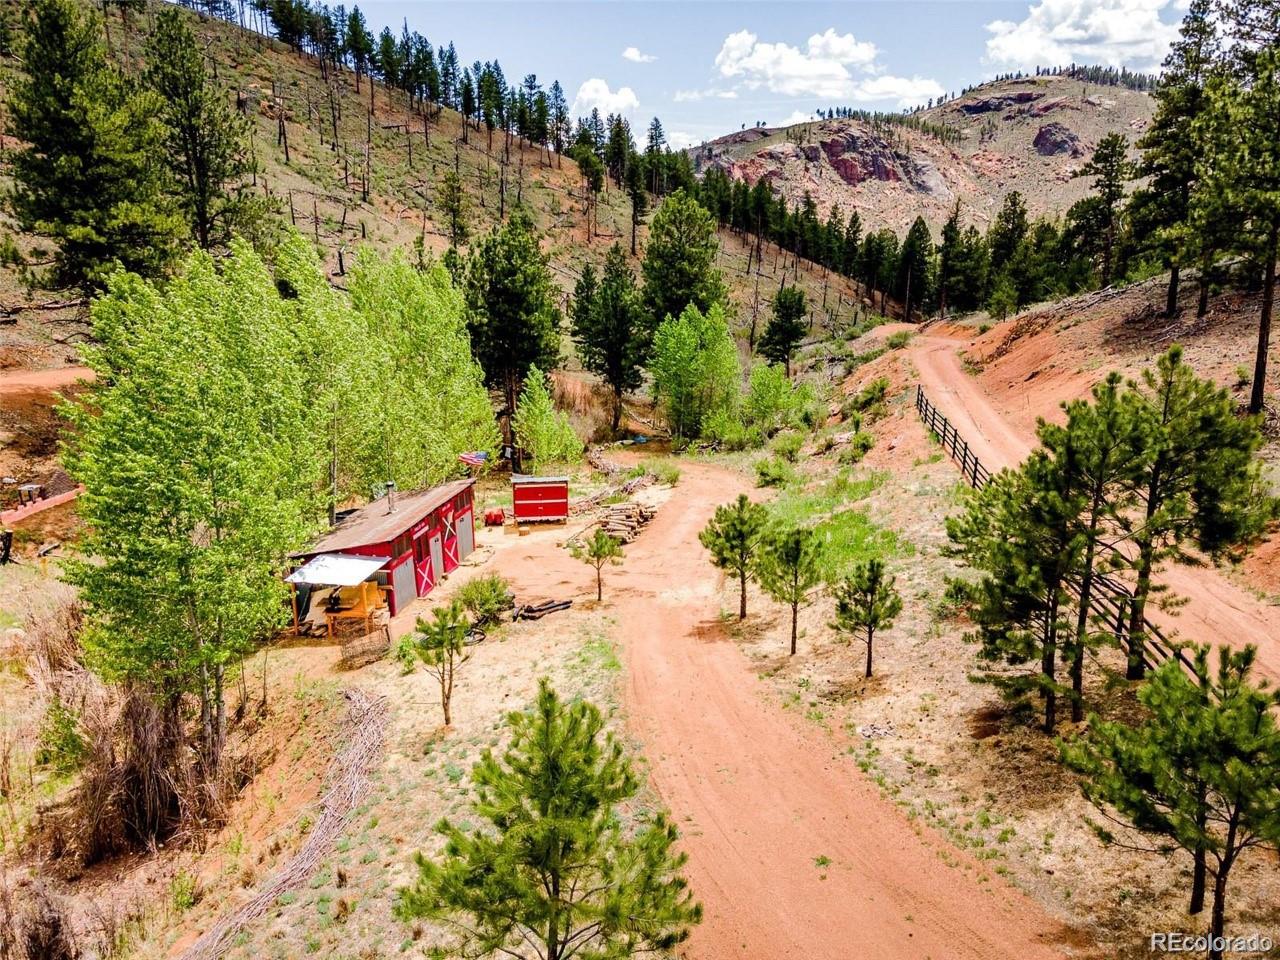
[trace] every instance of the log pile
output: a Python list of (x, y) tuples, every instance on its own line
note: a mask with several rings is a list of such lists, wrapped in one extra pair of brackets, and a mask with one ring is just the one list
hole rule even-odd
[(656, 515), (656, 508), (633, 501), (629, 501), (608, 506), (599, 522), (599, 527), (607, 534), (625, 544), (634, 540), (641, 530)]

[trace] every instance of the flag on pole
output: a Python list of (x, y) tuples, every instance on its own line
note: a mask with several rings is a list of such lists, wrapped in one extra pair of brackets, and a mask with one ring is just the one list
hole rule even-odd
[(482, 467), (487, 461), (489, 455), (487, 451), (473, 451), (459, 454), (458, 459), (463, 463), (469, 466), (476, 467)]

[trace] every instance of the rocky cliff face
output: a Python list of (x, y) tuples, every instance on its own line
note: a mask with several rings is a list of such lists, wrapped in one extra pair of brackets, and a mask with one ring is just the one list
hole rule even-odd
[(937, 229), (960, 199), (967, 219), (982, 226), (989, 222), (1008, 191), (1022, 192), (1033, 214), (1060, 214), (1090, 189), (1088, 179), (1072, 177), (1104, 134), (1118, 130), (1134, 141), (1149, 121), (1153, 105), (1148, 95), (1114, 87), (1098, 88), (1060, 77), (1042, 77), (988, 84), (915, 116), (928, 123), (928, 129), (893, 123), (870, 124), (856, 119), (821, 120), (786, 128), (758, 128), (733, 134), (691, 150), (698, 168), (720, 167), (732, 177), (753, 184), (762, 178), (796, 204), (808, 193), (824, 213), (837, 203), (845, 214), (855, 208), (870, 227), (887, 226), (901, 233), (918, 214)]

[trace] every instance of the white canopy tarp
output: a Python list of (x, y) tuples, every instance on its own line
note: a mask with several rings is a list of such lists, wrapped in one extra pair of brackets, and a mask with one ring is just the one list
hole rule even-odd
[(356, 585), (368, 579), (387, 562), (387, 558), (368, 557), (343, 554), (322, 554), (313, 558), (286, 578), (288, 582), (307, 585), (348, 587)]

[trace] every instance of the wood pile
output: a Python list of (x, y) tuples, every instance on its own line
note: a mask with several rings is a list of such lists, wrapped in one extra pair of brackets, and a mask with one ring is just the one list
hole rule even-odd
[(604, 532), (625, 544), (634, 540), (641, 530), (656, 515), (656, 508), (633, 501), (629, 501), (608, 506), (599, 522), (599, 526)]

